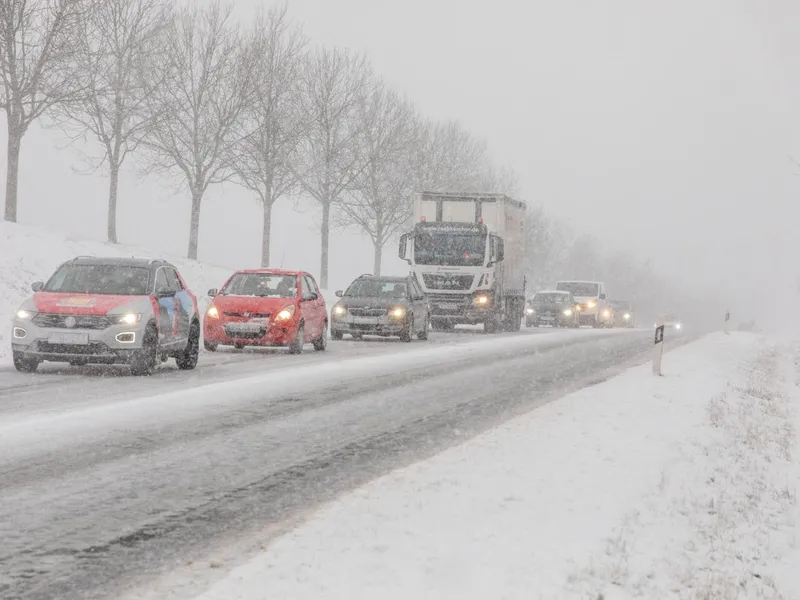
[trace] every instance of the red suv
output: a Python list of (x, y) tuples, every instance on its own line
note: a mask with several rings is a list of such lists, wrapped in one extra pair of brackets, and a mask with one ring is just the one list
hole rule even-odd
[(240, 349), (246, 346), (288, 346), (291, 353), (300, 354), (305, 344), (312, 343), (317, 351), (326, 350), (328, 335), (328, 319), (325, 301), (314, 279), (306, 272), (266, 269), (236, 271), (220, 290), (212, 289), (207, 294), (214, 298), (204, 317), (204, 345), (207, 350), (215, 351), (219, 345), (232, 345)]

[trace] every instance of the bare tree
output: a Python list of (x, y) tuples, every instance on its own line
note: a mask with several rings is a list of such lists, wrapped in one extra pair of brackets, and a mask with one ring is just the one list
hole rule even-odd
[(17, 220), (19, 161), (22, 140), (31, 123), (73, 91), (72, 81), (63, 65), (69, 60), (76, 27), (83, 15), (88, 0), (0, 0), (0, 76), (2, 83), (0, 90), (0, 107), (6, 112), (8, 137), (5, 206), (4, 219), (13, 222)]
[(286, 5), (259, 14), (255, 21), (248, 48), (249, 62), (253, 85), (253, 96), (244, 113), (240, 128), (241, 132), (240, 141), (229, 148), (232, 154), (230, 162), (234, 173), (234, 180), (256, 195), (263, 207), (262, 266), (269, 266), (272, 216), (273, 205), (278, 199), (292, 191), (297, 183), (292, 165), (301, 139), (300, 81), (306, 40), (300, 28), (291, 26), (287, 19), (287, 9)]
[(387, 241), (407, 225), (412, 213), (412, 200), (414, 177), (411, 167), (411, 156), (416, 140), (416, 117), (413, 107), (382, 82), (378, 82), (360, 95), (357, 112), (360, 122), (357, 139), (363, 166), (340, 201), (345, 223), (357, 225), (370, 237), (374, 248), (374, 262), (373, 273), (380, 274), (383, 248)]
[(481, 178), (481, 189), (487, 192), (513, 195), (517, 193), (519, 189), (519, 178), (517, 173), (509, 166), (503, 166), (498, 169), (495, 165), (489, 164)]
[(482, 179), (490, 163), (486, 143), (476, 138), (456, 121), (440, 123), (427, 123), (423, 127), (413, 162), (413, 168), (416, 175), (418, 189), (430, 191), (474, 191), (481, 187)]
[(107, 166), (109, 177), (107, 235), (110, 242), (117, 243), (116, 229), (119, 173), (123, 163), (155, 121), (154, 115), (146, 110), (146, 101), (158, 83), (151, 76), (156, 61), (162, 60), (163, 34), (172, 19), (171, 7), (161, 0), (103, 0), (94, 4), (93, 9), (81, 23), (73, 65), (74, 76), (81, 81), (81, 92), (70, 101), (61, 103), (56, 109), (57, 123), (74, 139), (84, 138), (88, 135), (95, 137), (100, 144), (102, 156), (84, 155), (91, 169)]
[(363, 57), (340, 49), (321, 49), (308, 56), (302, 80), (302, 115), (304, 130), (299, 150), (296, 175), (304, 191), (318, 202), (322, 207), (320, 284), (324, 289), (328, 284), (329, 238), (331, 219), (331, 210), (362, 169), (357, 146), (359, 120), (357, 115), (358, 99), (368, 82), (369, 70)]
[(148, 171), (156, 170), (168, 174), (180, 174), (191, 195), (191, 209), (188, 254), (189, 259), (197, 259), (201, 203), (209, 185), (227, 180), (231, 177), (230, 146), (236, 143), (243, 111), (251, 97), (250, 69), (239, 32), (230, 25), (230, 8), (215, 2), (203, 10), (194, 6), (181, 10), (167, 32), (167, 40), (163, 62), (154, 67), (156, 77), (163, 82), (148, 95), (147, 105), (154, 122), (143, 142), (148, 152)]

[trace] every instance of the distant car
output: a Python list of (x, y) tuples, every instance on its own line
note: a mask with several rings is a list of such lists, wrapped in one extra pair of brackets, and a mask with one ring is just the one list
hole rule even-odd
[(681, 320), (674, 314), (667, 314), (665, 320), (665, 328), (669, 328), (677, 330), (683, 330), (683, 324)]
[(306, 272), (271, 269), (239, 270), (228, 279), (220, 290), (212, 289), (207, 292), (212, 301), (206, 312), (203, 325), (205, 349), (213, 352), (221, 345), (233, 346), (239, 349), (249, 346), (287, 346), (292, 354), (301, 354), (306, 343), (311, 343), (316, 351), (323, 351), (327, 348), (328, 332), (328, 319), (325, 301), (313, 277)]
[(364, 275), (353, 281), (346, 291), (337, 291), (336, 296), (342, 299), (333, 306), (331, 316), (331, 338), (340, 341), (346, 333), (359, 340), (365, 335), (390, 336), (398, 336), (402, 341), (409, 342), (415, 337), (421, 340), (427, 340), (430, 323), (430, 306), (426, 295), (413, 277), (399, 277)]
[(18, 371), (34, 372), (42, 361), (67, 362), (72, 365), (129, 363), (134, 374), (149, 375), (158, 363), (174, 357), (179, 369), (194, 369), (198, 360), (200, 325), (196, 298), (190, 291), (176, 268), (166, 261), (130, 258), (78, 257), (61, 265), (47, 282), (35, 282), (32, 287), (34, 294), (20, 306), (13, 320), (12, 341), (13, 362)]
[(610, 300), (610, 306), (613, 312), (613, 321), (615, 327), (624, 327), (631, 328), (635, 327), (635, 313), (633, 307), (630, 302), (622, 300)]
[(549, 290), (544, 290), (536, 293), (528, 303), (525, 321), (526, 327), (538, 327), (545, 325), (556, 327), (578, 327), (579, 325), (576, 301), (572, 293), (567, 291)]

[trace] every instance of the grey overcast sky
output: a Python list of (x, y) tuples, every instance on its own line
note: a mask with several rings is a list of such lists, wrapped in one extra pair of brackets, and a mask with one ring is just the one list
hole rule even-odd
[[(313, 43), (343, 46), (367, 52), (377, 72), (416, 102), (431, 117), (458, 119), (488, 141), (497, 159), (514, 167), (520, 175), (520, 196), (564, 219), (577, 231), (595, 234), (610, 249), (625, 249), (650, 258), (667, 275), (687, 285), (738, 296), (741, 308), (753, 311), (769, 295), (784, 296), (795, 289), (800, 180), (792, 155), (800, 159), (798, 132), (800, 6), (788, 0), (557, 0), (426, 0), (289, 0), (290, 15), (302, 23)], [(57, 134), (34, 131), (24, 146), (20, 219), (103, 238), (105, 178), (73, 176), (74, 151), (52, 149)], [(121, 240), (183, 253), (186, 243), (187, 194), (175, 194), (152, 178), (142, 183), (129, 173), (123, 185)], [(231, 265), (254, 264), (258, 259), (259, 208), (239, 189), (228, 186), (210, 191), (205, 203), (199, 255), (204, 260)], [(318, 247), (313, 206), (298, 216), (287, 200), (277, 206), (273, 256), (292, 265), (318, 270)], [(343, 286), (350, 277), (371, 268), (366, 242), (354, 233), (334, 236), (332, 285)], [(245, 19), (261, 0), (236, 0), (237, 15)], [(391, 247), (385, 262), (388, 269), (403, 270)], [(176, 222), (174, 231), (149, 219), (158, 215)], [(97, 208), (87, 220), (77, 208)]]

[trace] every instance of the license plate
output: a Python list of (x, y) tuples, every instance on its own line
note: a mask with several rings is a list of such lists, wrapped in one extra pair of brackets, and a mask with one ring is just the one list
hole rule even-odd
[(439, 303), (436, 305), (438, 308), (451, 310), (453, 309), (457, 309), (461, 307), (461, 303)]
[(258, 333), (265, 329), (264, 325), (257, 323), (237, 323), (235, 324), (229, 324), (226, 326), (226, 330), (232, 333)]
[(555, 317), (551, 316), (543, 316), (539, 318), (544, 321), (551, 321), (555, 319)]
[(352, 317), (352, 324), (367, 325), (373, 325), (378, 323), (378, 318), (374, 317)]
[(89, 333), (67, 332), (57, 332), (49, 335), (48, 342), (52, 344), (75, 345), (89, 345)]

